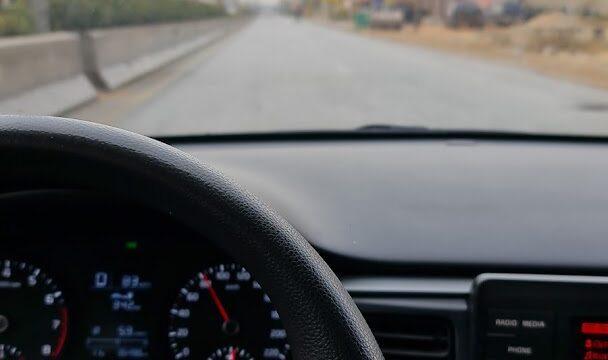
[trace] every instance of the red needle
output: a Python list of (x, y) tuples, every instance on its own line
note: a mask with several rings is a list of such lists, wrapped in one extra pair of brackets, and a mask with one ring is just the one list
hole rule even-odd
[(230, 317), (229, 316), (225, 308), (219, 298), (214, 288), (213, 287), (211, 282), (206, 274), (199, 275), (205, 284), (208, 289), (214, 303), (222, 318), (224, 322), (228, 321)]
[(237, 360), (237, 353), (238, 349), (237, 348), (233, 348), (231, 352), (230, 360)]

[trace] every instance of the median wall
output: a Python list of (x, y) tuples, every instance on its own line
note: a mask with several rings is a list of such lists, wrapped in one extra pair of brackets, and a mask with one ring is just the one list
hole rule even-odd
[(94, 88), (85, 76), (80, 53), (80, 40), (78, 34), (65, 32), (4, 38), (0, 38), (0, 113), (7, 114), (58, 114), (94, 98), (96, 93)]
[(245, 20), (237, 18), (222, 18), (220, 19), (93, 30), (83, 33), (62, 32), (6, 38), (0, 38), (0, 114), (26, 114), (59, 115), (96, 97), (96, 88), (107, 89), (115, 89), (139, 77), (155, 70), (225, 35), (234, 24)]
[(228, 19), (216, 19), (203, 21), (163, 24), (94, 30), (83, 35), (83, 55), (86, 73), (95, 81), (98, 86), (107, 89), (115, 89), (182, 56), (196, 49), (217, 39), (227, 31), (225, 25), (234, 20)]

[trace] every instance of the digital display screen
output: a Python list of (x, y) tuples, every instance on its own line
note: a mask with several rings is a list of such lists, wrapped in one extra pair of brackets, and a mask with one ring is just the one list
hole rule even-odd
[(579, 360), (608, 360), (608, 319), (604, 318), (605, 319), (578, 319), (573, 322), (574, 340), (574, 359)]
[(90, 281), (90, 304), (95, 310), (88, 318), (86, 322), (87, 334), (85, 341), (86, 350), (91, 359), (137, 359), (148, 358), (150, 353), (150, 315), (146, 313), (152, 300), (151, 295), (152, 284), (145, 276), (135, 273), (122, 273), (107, 271), (97, 271), (92, 274)]

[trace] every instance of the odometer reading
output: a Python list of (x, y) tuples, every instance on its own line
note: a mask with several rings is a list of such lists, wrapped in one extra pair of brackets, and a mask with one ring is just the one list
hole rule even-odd
[(7, 260), (0, 260), (0, 359), (54, 359), (60, 356), (67, 337), (68, 315), (63, 295), (52, 279), (43, 273), (40, 269), (26, 263)]
[[(181, 288), (175, 302), (170, 310), (169, 333), (169, 340), (174, 359), (206, 359), (211, 354), (217, 354), (218, 349), (247, 349), (246, 358), (257, 359), (288, 359), (289, 346), (287, 342), (287, 336), (279, 317), (269, 298), (245, 268), (236, 264), (220, 264), (197, 274), (189, 280), (185, 286)], [(240, 356), (233, 360), (241, 359), (246, 353), (233, 352)], [(231, 360), (232, 351), (229, 351), (227, 359)]]

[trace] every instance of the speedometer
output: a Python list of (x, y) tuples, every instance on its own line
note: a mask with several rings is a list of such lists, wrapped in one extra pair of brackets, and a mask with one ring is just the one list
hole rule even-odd
[(203, 359), (220, 349), (247, 349), (247, 356), (257, 359), (289, 359), (289, 347), (285, 330), (282, 325), (278, 314), (272, 305), (269, 297), (263, 291), (259, 284), (244, 267), (236, 264), (220, 264), (198, 273), (189, 280), (184, 287), (180, 289), (176, 300), (170, 310), (169, 333), (169, 342), (174, 359)]

